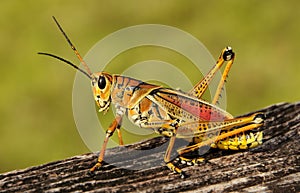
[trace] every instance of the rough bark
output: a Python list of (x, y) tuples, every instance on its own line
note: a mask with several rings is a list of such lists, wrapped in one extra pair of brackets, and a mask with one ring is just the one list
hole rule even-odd
[(300, 192), (299, 138), (300, 130), (300, 102), (292, 104), (286, 103), (277, 104), (258, 111), (265, 112), (267, 118), (263, 127), (260, 129), (264, 131), (264, 143), (257, 148), (245, 151), (230, 151), (212, 150), (208, 153), (204, 155), (206, 161), (198, 166), (190, 166), (180, 165), (189, 176), (188, 178), (182, 179), (176, 174), (171, 173), (163, 164), (163, 157), (166, 146), (167, 139), (163, 137), (156, 138), (128, 146), (114, 148), (107, 150), (105, 159), (107, 163), (93, 176), (87, 175), (87, 170), (94, 164), (97, 157), (97, 153), (90, 153), (21, 170), (17, 170), (0, 174), (0, 192), (10, 191), (19, 192), (67, 192), (72, 191), (81, 192), (85, 191), (96, 192), (121, 192), (125, 191), (148, 192), (236, 192)]

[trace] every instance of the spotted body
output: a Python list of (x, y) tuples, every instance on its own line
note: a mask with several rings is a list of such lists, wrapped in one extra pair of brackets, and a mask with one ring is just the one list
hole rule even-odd
[[(262, 132), (253, 130), (262, 126), (264, 120), (264, 116), (261, 112), (248, 116), (236, 118), (216, 105), (219, 98), (228, 73), (233, 62), (235, 55), (230, 47), (225, 48), (222, 52), (216, 64), (206, 76), (188, 92), (184, 92), (148, 83), (129, 77), (102, 72), (92, 73), (87, 65), (64, 32), (54, 17), (56, 23), (79, 59), (85, 68), (85, 71), (66, 60), (54, 55), (45, 53), (39, 53), (57, 58), (69, 64), (87, 76), (91, 81), (92, 89), (95, 102), (99, 108), (99, 112), (105, 112), (109, 109), (110, 105), (114, 105), (116, 109), (116, 117), (108, 129), (96, 164), (89, 170), (92, 172), (101, 167), (109, 138), (117, 131), (120, 145), (123, 145), (123, 142), (120, 128), (122, 123), (122, 117), (127, 116), (130, 121), (142, 128), (152, 129), (159, 134), (170, 137), (169, 145), (165, 154), (164, 160), (168, 168), (173, 171), (179, 173), (181, 177), (185, 177), (183, 171), (174, 164), (171, 159), (171, 152), (176, 138), (182, 138), (191, 140), (192, 144), (177, 150), (179, 154), (179, 159), (183, 162), (191, 164), (196, 164), (204, 158), (197, 158), (190, 159), (183, 157), (184, 154), (208, 145), (214, 148), (238, 150), (252, 148), (258, 146), (262, 141)], [(227, 62), (223, 74), (212, 102), (208, 103), (200, 98), (207, 89), (216, 72), (220, 69), (224, 62)]]

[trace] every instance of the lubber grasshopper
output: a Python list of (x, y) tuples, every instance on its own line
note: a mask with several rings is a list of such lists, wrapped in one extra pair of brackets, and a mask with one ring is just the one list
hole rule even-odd
[[(53, 19), (84, 67), (85, 71), (77, 66), (66, 60), (53, 54), (43, 53), (38, 53), (53, 57), (65, 62), (80, 71), (90, 79), (94, 98), (99, 108), (99, 111), (107, 111), (112, 103), (116, 109), (116, 117), (108, 129), (96, 164), (90, 170), (91, 173), (102, 166), (105, 152), (108, 141), (116, 130), (119, 138), (119, 144), (123, 145), (122, 135), (120, 130), (123, 116), (127, 116), (132, 122), (142, 128), (149, 128), (160, 134), (170, 138), (169, 144), (164, 157), (164, 161), (169, 169), (174, 172), (179, 173), (182, 177), (186, 177), (181, 169), (174, 164), (171, 158), (171, 152), (176, 138), (192, 139), (192, 144), (178, 150), (178, 159), (189, 164), (196, 164), (204, 159), (202, 158), (186, 158), (184, 154), (195, 150), (205, 146), (210, 146), (215, 148), (236, 150), (252, 148), (262, 143), (262, 131), (251, 132), (262, 125), (264, 120), (264, 114), (258, 113), (248, 116), (235, 118), (229, 113), (216, 106), (229, 71), (235, 57), (234, 53), (230, 47), (226, 47), (221, 53), (216, 64), (209, 72), (191, 91), (187, 93), (169, 88), (165, 88), (161, 86), (147, 83), (133, 78), (102, 72), (92, 73), (88, 66), (56, 20), (53, 16)], [(211, 104), (201, 99), (202, 95), (207, 89), (215, 74), (226, 61), (227, 63)]]

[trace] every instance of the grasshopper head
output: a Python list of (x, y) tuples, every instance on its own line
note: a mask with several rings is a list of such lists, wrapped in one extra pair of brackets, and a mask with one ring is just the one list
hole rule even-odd
[(94, 98), (94, 99), (99, 107), (100, 108), (99, 111), (100, 112), (107, 110), (108, 110), (111, 100), (111, 93), (112, 77), (110, 74), (103, 72), (99, 72), (101, 73), (95, 73), (93, 74), (92, 83), (92, 87)]
[(58, 22), (54, 16), (53, 18), (59, 29), (62, 33), (65, 38), (72, 49), (81, 63), (83, 65), (84, 69), (82, 69), (71, 62), (65, 59), (55, 55), (47, 53), (39, 52), (38, 54), (46, 55), (57, 59), (68, 64), (82, 73), (90, 79), (92, 83), (92, 86), (94, 98), (96, 102), (99, 107), (99, 112), (103, 111), (108, 110), (111, 100), (111, 88), (110, 90), (112, 83), (112, 76), (107, 73), (103, 72), (96, 73), (92, 73), (89, 67), (70, 40)]

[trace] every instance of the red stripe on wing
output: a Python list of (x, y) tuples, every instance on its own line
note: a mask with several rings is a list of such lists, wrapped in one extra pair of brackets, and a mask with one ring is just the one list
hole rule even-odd
[(162, 91), (161, 89), (161, 92), (157, 92), (156, 94), (163, 99), (181, 108), (187, 112), (200, 119), (200, 120), (213, 121), (221, 121), (230, 118), (228, 113), (218, 108), (203, 101), (201, 101), (195, 98), (195, 99), (188, 96), (184, 96), (184, 94), (171, 90), (166, 90)]

